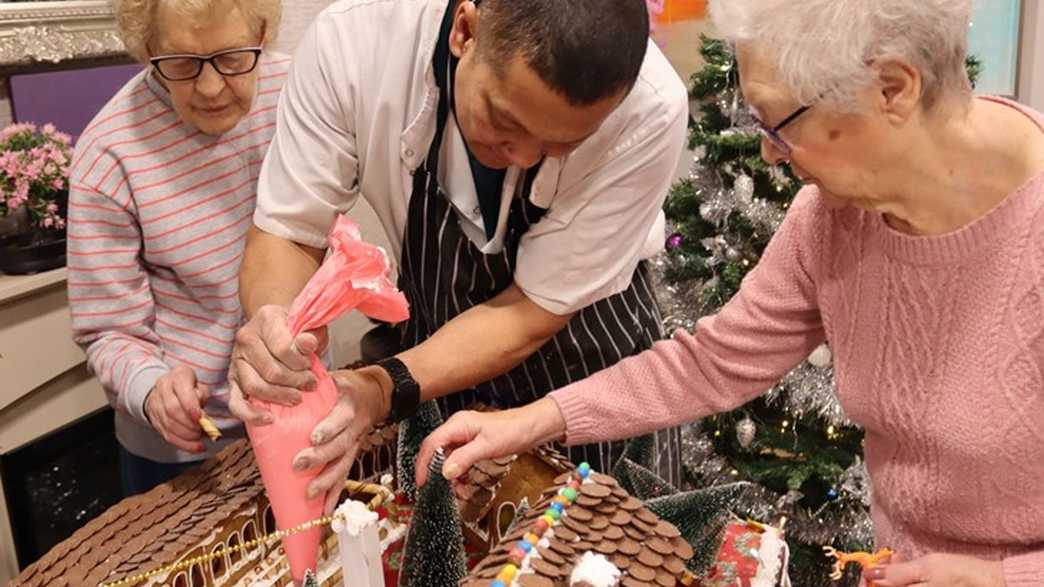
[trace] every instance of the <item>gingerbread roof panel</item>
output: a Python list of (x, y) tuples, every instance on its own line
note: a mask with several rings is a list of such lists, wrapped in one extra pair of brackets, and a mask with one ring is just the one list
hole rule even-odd
[[(21, 587), (52, 587), (58, 585), (95, 585), (115, 581), (211, 553), (218, 549), (245, 543), (275, 530), (261, 479), (248, 441), (241, 440), (232, 443), (214, 457), (186, 473), (143, 494), (124, 499), (91, 521), (22, 572), (11, 584)], [(252, 548), (246, 552), (152, 577), (139, 585), (203, 585), (207, 587), (229, 584), (262, 560), (281, 557), (276, 543)], [(393, 426), (372, 431), (366, 438), (367, 463), (359, 463), (353, 473), (360, 474), (364, 466), (371, 468), (370, 475), (376, 475), (394, 460), (390, 457), (396, 432)], [(180, 583), (177, 575), (186, 573), (203, 579)]]
[(606, 585), (620, 586), (633, 585), (673, 587), (688, 579), (687, 563), (694, 551), (675, 526), (661, 519), (621, 487), (613, 477), (593, 472), (582, 466), (578, 471), (560, 474), (533, 509), (522, 516), (504, 538), (461, 584), (474, 587), (542, 585), (552, 587), (576, 585), (593, 586), (591, 576), (604, 577)]

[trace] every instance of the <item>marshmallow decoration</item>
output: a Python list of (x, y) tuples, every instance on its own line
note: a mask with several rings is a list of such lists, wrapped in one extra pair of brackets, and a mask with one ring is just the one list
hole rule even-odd
[(361, 502), (347, 499), (336, 511), (331, 527), (337, 535), (342, 567), (342, 577), (354, 587), (385, 587), (381, 555), (382, 547), (378, 532), (378, 514), (370, 510)]
[(622, 572), (603, 555), (588, 551), (584, 553), (572, 572), (569, 583), (570, 587), (616, 587), (619, 583)]

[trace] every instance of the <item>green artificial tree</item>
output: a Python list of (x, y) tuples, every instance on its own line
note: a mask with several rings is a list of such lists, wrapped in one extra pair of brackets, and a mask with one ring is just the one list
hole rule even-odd
[(612, 476), (617, 479), (623, 489), (638, 499), (645, 500), (677, 493), (678, 489), (649, 469), (635, 462), (625, 456), (619, 460), (612, 470)]
[(643, 502), (646, 507), (662, 519), (672, 523), (681, 532), (681, 536), (693, 547), (695, 555), (688, 563), (689, 570), (699, 576), (708, 570), (720, 548), (724, 529), (732, 514), (731, 506), (751, 487), (746, 483), (730, 483), (682, 492), (651, 470), (631, 459), (651, 455), (653, 444), (651, 437), (639, 437), (628, 442), (623, 455), (614, 466), (611, 473), (625, 491)]
[[(753, 485), (733, 506), (740, 513), (766, 522), (788, 517), (787, 538), (792, 551), (791, 574), (795, 586), (857, 585), (855, 572), (839, 583), (829, 581), (829, 562), (823, 555), (821, 546), (830, 544), (840, 550), (872, 549), (872, 528), (869, 516), (869, 485), (862, 459), (862, 432), (846, 420), (834, 392), (830, 349), (823, 345), (765, 396), (735, 411), (710, 417), (684, 430), (683, 453), (687, 483), (700, 489), (745, 480)], [(691, 98), (699, 105), (699, 114), (690, 121), (689, 145), (696, 157), (690, 174), (672, 187), (664, 208), (671, 230), (658, 288), (668, 328), (693, 329), (697, 320), (720, 309), (738, 290), (743, 279), (757, 263), (801, 185), (786, 166), (768, 166), (760, 156), (761, 139), (739, 93), (738, 71), (730, 45), (723, 41), (702, 37), (701, 54), (706, 64), (691, 77)], [(635, 483), (648, 483), (627, 465), (619, 474)], [(981, 66), (976, 59), (968, 58), (968, 72), (973, 84)]]
[(421, 405), (416, 414), (402, 423), (399, 430), (399, 487), (409, 486), (414, 493), (415, 503), (404, 548), (399, 578), (399, 587), (455, 586), (467, 574), (462, 525), (456, 499), (449, 482), (442, 474), (444, 456), (440, 449), (430, 464), (427, 483), (418, 489), (415, 484), (415, 459), (424, 438), (443, 422), (437, 403), (430, 401)]
[(701, 489), (675, 493), (645, 500), (645, 506), (662, 519), (672, 523), (681, 532), (681, 536), (692, 546), (695, 554), (688, 562), (688, 568), (698, 576), (706, 572), (714, 562), (721, 545), (724, 529), (730, 518), (729, 509), (743, 494), (750, 487), (745, 483), (733, 483)]
[(431, 401), (421, 404), (415, 414), (399, 424), (397, 440), (396, 467), (399, 489), (406, 499), (413, 503), (417, 499), (416, 486), (415, 461), (425, 438), (437, 429), (443, 422), (443, 418), (436, 402)]

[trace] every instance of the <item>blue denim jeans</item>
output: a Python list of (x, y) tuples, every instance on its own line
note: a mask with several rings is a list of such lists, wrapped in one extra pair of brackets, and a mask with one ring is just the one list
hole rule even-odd
[(173, 478), (185, 471), (199, 464), (199, 462), (173, 463), (163, 463), (154, 461), (132, 454), (120, 444), (119, 450), (121, 491), (124, 498), (147, 492), (156, 486)]

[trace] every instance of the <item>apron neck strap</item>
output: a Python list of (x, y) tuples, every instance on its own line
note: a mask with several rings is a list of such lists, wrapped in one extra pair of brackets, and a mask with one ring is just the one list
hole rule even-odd
[(457, 0), (449, 0), (441, 25), (438, 40), (434, 51), (432, 64), (437, 87), (439, 91), (436, 131), (425, 165), (428, 171), (437, 170), (438, 156), (442, 141), (446, 122), (451, 105), (454, 63), (449, 47), (449, 42)]

